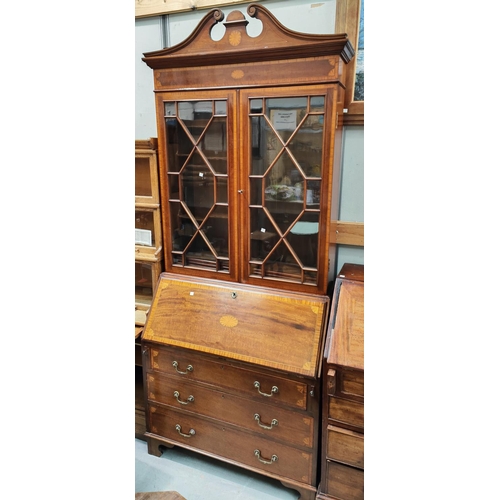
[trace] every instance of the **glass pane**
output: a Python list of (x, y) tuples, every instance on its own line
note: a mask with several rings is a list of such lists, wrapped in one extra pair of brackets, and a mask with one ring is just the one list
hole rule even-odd
[(317, 268), (318, 248), (319, 212), (308, 212), (299, 220), (293, 225), (287, 237), (287, 240), (295, 252), (300, 263), (304, 267)]
[(216, 117), (207, 128), (203, 135), (203, 138), (200, 144), (201, 149), (205, 155), (209, 163), (213, 168), (216, 173), (227, 174), (227, 147), (226, 124), (226, 117)]
[(154, 219), (154, 215), (152, 211), (137, 210), (136, 208), (135, 215), (135, 244), (143, 246), (155, 246)]
[(223, 256), (227, 258), (229, 256), (228, 237), (227, 227), (228, 211), (228, 206), (217, 206), (208, 218), (206, 222), (202, 225), (201, 229), (209, 241), (212, 250), (217, 257)]
[(252, 146), (250, 188), (250, 255), (249, 270), (251, 275), (266, 278), (301, 283), (315, 284), (317, 279), (318, 253), (319, 207), (322, 177), (325, 96), (270, 98), (264, 100), (264, 110), (259, 109), (261, 99), (250, 100), (250, 126)]
[(216, 188), (216, 203), (228, 203), (228, 180), (227, 176), (215, 176)]
[(285, 201), (292, 201), (296, 199), (296, 192), (294, 184), (298, 182), (302, 179), (297, 166), (292, 159), (288, 152), (284, 150), (283, 152), (265, 176), (266, 180), (266, 199), (271, 199)]
[[(303, 204), (301, 199), (299, 202), (289, 201), (284, 202), (282, 201), (266, 200), (265, 205), (271, 214), (272, 218), (280, 230), (283, 235), (295, 222), (303, 210)], [(289, 186), (280, 186), (284, 188)], [(289, 188), (292, 190), (295, 188)]]
[(227, 113), (227, 102), (225, 101), (215, 101), (215, 114), (218, 115), (226, 115)]
[(267, 257), (279, 239), (279, 235), (266, 214), (262, 208), (250, 208), (250, 226), (251, 230), (250, 237), (250, 259), (253, 261), (262, 261)]
[(172, 230), (172, 250), (183, 252), (196, 232), (197, 228), (180, 202), (170, 202), (170, 218)]
[(193, 239), (187, 249), (185, 259), (186, 265), (190, 266), (216, 269), (215, 257), (205, 239), (204, 239), (199, 232)]
[(168, 171), (179, 172), (186, 161), (194, 146), (191, 140), (175, 118), (166, 120), (167, 159), (168, 163)]
[(171, 253), (173, 266), (187, 266), (220, 272), (229, 272), (228, 204), (229, 196), (228, 190), (227, 121), (227, 100), (197, 100), (165, 103), (167, 132), (168, 156), (167, 174), (172, 248)]
[(302, 119), (305, 115), (307, 108), (307, 97), (292, 97), (288, 98), (266, 99), (266, 114), (269, 119), (272, 126), (276, 132), (282, 139), (285, 144), (292, 133), (297, 127)]
[(312, 96), (310, 102), (310, 111), (313, 112), (324, 112), (324, 104), (325, 100), (324, 96)]
[(135, 196), (152, 196), (152, 190), (150, 172), (150, 164), (148, 158), (135, 157)]
[(178, 105), (178, 117), (183, 121), (188, 122), (193, 120), (194, 118), (194, 104), (191, 102), (179, 102)]
[(251, 99), (250, 102), (250, 113), (262, 113), (263, 100), (261, 99)]
[(308, 177), (321, 177), (322, 150), (323, 140), (323, 115), (309, 115), (299, 129), (298, 132), (288, 146), (289, 150), (300, 166), (303, 174)]
[(174, 199), (179, 200), (180, 198), (180, 193), (179, 182), (180, 176), (177, 174), (171, 174), (169, 173), (167, 177), (168, 177), (169, 194), (169, 199)]
[(321, 182), (319, 181), (306, 181), (306, 204), (307, 208), (318, 208), (319, 202), (320, 204)]
[(263, 178), (250, 178), (250, 205), (262, 205), (262, 192)]
[(165, 102), (164, 105), (164, 112), (166, 117), (174, 116), (176, 115), (175, 102)]
[(191, 212), (198, 222), (205, 218), (214, 203), (214, 177), (212, 173), (203, 161), (198, 153), (192, 156), (192, 162), (184, 168), (181, 174), (181, 185), (183, 194), (182, 198)]
[(153, 294), (153, 272), (152, 265), (144, 262), (135, 261), (135, 300), (139, 302), (144, 302), (142, 301), (150, 302)]
[[(256, 175), (263, 174), (268, 166), (267, 162), (272, 161), (277, 152), (275, 151), (273, 156), (271, 152), (276, 149), (276, 143), (273, 144), (270, 133), (270, 128), (263, 116), (250, 117), (251, 122), (252, 160), (252, 165), (251, 174)], [(275, 140), (277, 138), (273, 135)]]

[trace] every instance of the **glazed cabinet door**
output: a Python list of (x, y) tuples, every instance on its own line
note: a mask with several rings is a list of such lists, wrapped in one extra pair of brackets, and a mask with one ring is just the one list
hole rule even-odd
[(243, 259), (242, 276), (249, 283), (270, 286), (286, 283), (288, 289), (302, 291), (325, 290), (328, 271), (328, 236), (330, 213), (331, 182), (333, 166), (336, 87), (323, 85), (241, 91), (241, 116), (244, 141), (242, 164), (244, 171), (241, 182), (246, 182), (241, 199), (242, 219), (246, 221), (242, 238)]
[(236, 207), (232, 200), (236, 182), (235, 153), (236, 149), (234, 136), (236, 112), (236, 91), (199, 91), (195, 92), (162, 92), (157, 94), (157, 109), (163, 111), (163, 116), (158, 115), (160, 170), (160, 179), (163, 211), (162, 217), (165, 240), (165, 270), (183, 274), (194, 274), (213, 278), (222, 275), (225, 280), (237, 280), (235, 213)]

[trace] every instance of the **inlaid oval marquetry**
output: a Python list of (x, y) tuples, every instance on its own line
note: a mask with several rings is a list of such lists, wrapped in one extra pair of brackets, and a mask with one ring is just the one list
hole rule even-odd
[(244, 72), (241, 70), (234, 70), (231, 74), (231, 76), (235, 79), (240, 79), (244, 76)]
[(311, 311), (312, 309), (313, 313), (318, 314), (319, 310), (319, 307), (317, 306), (311, 306)]
[(238, 46), (241, 42), (241, 32), (239, 31), (233, 31), (229, 36), (229, 43), (233, 46)]
[(220, 318), (220, 322), (223, 326), (230, 327), (230, 328), (235, 327), (238, 323), (238, 319), (231, 315), (225, 315)]

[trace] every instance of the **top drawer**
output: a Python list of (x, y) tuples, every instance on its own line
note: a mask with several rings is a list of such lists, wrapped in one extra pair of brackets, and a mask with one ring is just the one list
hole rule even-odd
[(285, 405), (295, 409), (308, 410), (308, 392), (313, 389), (306, 382), (280, 377), (270, 373), (244, 368), (223, 360), (211, 360), (190, 351), (155, 346), (147, 343), (143, 343), (143, 350), (145, 354), (144, 365), (148, 371), (155, 370), (174, 376), (207, 384), (214, 387), (221, 388), (234, 392), (241, 396), (252, 397), (270, 404)]
[(364, 371), (341, 370), (337, 370), (327, 367), (326, 379), (327, 387), (327, 395), (336, 396), (359, 402), (364, 402)]

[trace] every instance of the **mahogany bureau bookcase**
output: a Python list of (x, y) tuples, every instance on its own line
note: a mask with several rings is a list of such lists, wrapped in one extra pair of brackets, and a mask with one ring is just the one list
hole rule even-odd
[[(161, 212), (165, 272), (161, 274), (142, 338), (148, 452), (159, 455), (162, 447), (181, 446), (272, 477), (299, 491), (303, 500), (315, 499), (319, 474), (318, 459), (321, 417), (321, 366), (329, 306), (328, 283), (330, 220), (338, 218), (338, 207), (345, 66), (355, 54), (346, 34), (327, 35), (307, 34), (287, 29), (261, 4), (249, 4), (247, 13), (253, 23), (261, 24), (261, 33), (250, 36), (247, 17), (237, 9), (225, 17), (220, 9), (210, 10), (186, 40), (172, 47), (144, 54), (143, 60), (153, 71), (157, 126)], [(221, 37), (211, 37), (216, 26), (224, 29)]]
[(323, 363), (323, 376), (321, 478), (317, 500), (362, 500), (364, 496), (364, 265), (344, 264), (335, 282)]
[(304, 499), (314, 500), (317, 488), (321, 388), (319, 379), (329, 300), (327, 296), (275, 290), (242, 284), (228, 284), (215, 280), (179, 276), (162, 273), (142, 338), (144, 379), (146, 403), (146, 438), (149, 453), (160, 456), (160, 446), (181, 446), (279, 480), (286, 486), (299, 491)]

